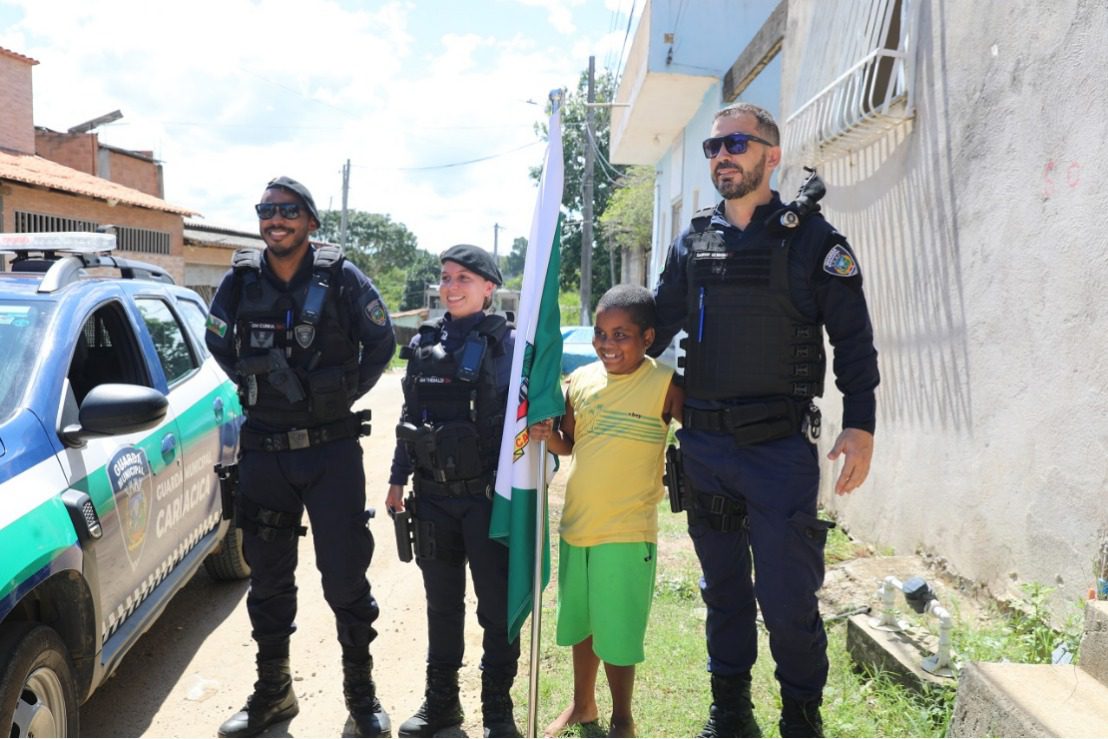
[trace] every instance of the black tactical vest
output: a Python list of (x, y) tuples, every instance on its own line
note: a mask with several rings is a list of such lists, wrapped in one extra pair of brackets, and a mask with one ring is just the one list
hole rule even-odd
[(269, 280), (261, 278), (261, 250), (245, 249), (237, 251), (233, 259), (236, 280), (235, 339), (236, 369), (242, 380), (240, 394), (248, 417), (280, 428), (309, 428), (348, 417), (358, 386), (358, 346), (347, 317), (338, 307), (342, 258), (341, 249), (321, 246), (315, 250), (312, 276), (308, 283), (290, 292), (281, 291)]
[[(442, 484), (475, 482), (472, 492), (486, 491), (497, 466), (505, 412), (505, 400), (496, 383), (496, 356), (503, 354), (502, 341), (511, 327), (503, 316), (488, 315), (471, 330), (458, 350), (448, 353), (440, 341), (442, 319), (421, 325), (419, 345), (403, 348), (400, 355), (408, 360), (407, 372), (402, 382), (405, 404), (401, 423), (397, 429), (397, 438), (406, 444), (414, 467), (416, 492), (420, 492), (420, 480), (436, 483), (435, 490), (443, 493)], [(466, 486), (453, 485), (452, 494), (467, 494)], [(483, 351), (478, 364), (473, 361), (475, 351)]]
[(792, 233), (825, 223), (821, 216), (809, 215), (799, 227), (783, 234), (781, 228), (764, 227), (757, 236), (734, 243), (727, 237), (735, 232), (711, 226), (711, 210), (699, 211), (686, 238), (688, 293), (685, 387), (689, 397), (713, 400), (786, 396), (801, 399), (822, 395), (825, 366), (822, 324), (810, 322), (793, 304), (789, 287), (789, 254)]

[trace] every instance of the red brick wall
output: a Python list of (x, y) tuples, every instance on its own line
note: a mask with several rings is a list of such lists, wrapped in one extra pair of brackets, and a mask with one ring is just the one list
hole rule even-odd
[(108, 173), (100, 172), (99, 176), (105, 176), (113, 182), (123, 185), (160, 198), (164, 197), (159, 186), (158, 167), (156, 163), (140, 159), (113, 151), (106, 150), (110, 160)]
[(183, 220), (180, 215), (124, 205), (110, 206), (103, 201), (44, 190), (7, 182), (0, 189), (0, 216), (3, 232), (13, 232), (15, 225), (15, 211), (19, 210), (70, 218), (78, 218), (99, 223), (162, 231), (170, 234), (170, 254), (164, 255), (120, 251), (121, 256), (155, 264), (167, 270), (178, 284), (184, 284)]
[(99, 147), (97, 137), (92, 134), (81, 134), (75, 135), (50, 131), (35, 131), (35, 153), (44, 158), (91, 175), (97, 176), (97, 151)]
[(0, 147), (22, 153), (35, 153), (35, 143), (32, 107), (32, 65), (27, 62), (13, 58), (5, 54), (0, 54), (0, 113)]

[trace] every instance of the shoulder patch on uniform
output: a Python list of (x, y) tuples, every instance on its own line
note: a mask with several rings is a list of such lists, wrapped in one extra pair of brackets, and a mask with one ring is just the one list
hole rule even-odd
[(209, 314), (206, 324), (206, 329), (222, 338), (225, 337), (228, 327), (227, 323), (213, 314)]
[(365, 309), (365, 314), (368, 319), (379, 326), (384, 326), (387, 321), (387, 314), (379, 299), (375, 299), (368, 304)]
[(851, 277), (859, 274), (860, 272), (858, 265), (854, 257), (847, 248), (842, 245), (837, 244), (828, 252), (823, 262), (823, 268), (825, 272), (834, 276), (843, 277)]

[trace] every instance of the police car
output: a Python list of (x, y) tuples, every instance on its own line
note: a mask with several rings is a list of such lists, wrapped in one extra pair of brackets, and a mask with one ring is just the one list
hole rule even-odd
[(3, 234), (0, 247), (11, 267), (0, 273), (0, 736), (69, 736), (78, 732), (78, 706), (105, 680), (202, 563), (219, 580), (248, 576), (238, 531), (229, 525), (241, 410), (234, 386), (207, 353), (203, 339), (206, 305), (195, 292), (175, 285), (159, 267), (113, 257), (115, 237), (108, 234)]

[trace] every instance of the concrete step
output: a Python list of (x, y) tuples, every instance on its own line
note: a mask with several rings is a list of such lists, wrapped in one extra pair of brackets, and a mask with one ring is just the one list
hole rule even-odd
[(968, 663), (960, 672), (958, 690), (948, 737), (1047, 737), (1108, 736), (1108, 686), (1099, 682), (1083, 669), (1072, 665), (1031, 665), (1012, 663)]
[(1108, 601), (1089, 601), (1085, 613), (1085, 627), (1079, 653), (1080, 667), (1104, 685), (1108, 685)]

